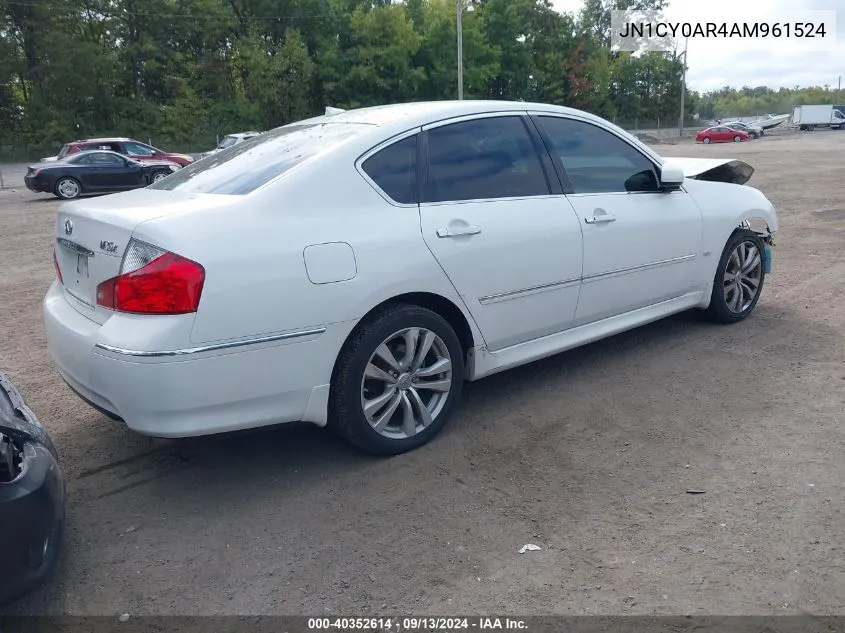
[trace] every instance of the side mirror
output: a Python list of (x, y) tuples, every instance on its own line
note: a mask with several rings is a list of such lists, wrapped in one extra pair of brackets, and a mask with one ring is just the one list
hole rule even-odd
[(662, 165), (660, 176), (660, 186), (662, 190), (669, 191), (678, 190), (684, 182), (685, 177), (683, 169), (678, 165), (674, 164), (670, 161), (668, 161)]

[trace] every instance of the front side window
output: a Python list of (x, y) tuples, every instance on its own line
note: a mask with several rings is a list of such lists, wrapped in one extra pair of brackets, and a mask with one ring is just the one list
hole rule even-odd
[(151, 148), (141, 144), (132, 142), (125, 143), (126, 152), (131, 156), (153, 156), (155, 151)]
[(478, 119), (445, 125), (428, 131), (427, 172), (423, 202), (461, 201), (548, 195), (550, 190), (542, 164), (524, 122), (517, 116), (504, 116)]
[(559, 158), (570, 182), (574, 194), (595, 193), (658, 191), (659, 183), (655, 167), (652, 162), (630, 144), (608, 131), (589, 123), (572, 119), (539, 115), (538, 121), (551, 143), (550, 151)]
[(61, 149), (58, 155), (56, 156), (60, 159), (63, 158), (69, 154), (71, 148), (71, 144), (65, 144)]
[(361, 166), (364, 171), (382, 191), (395, 201), (402, 204), (412, 204), (417, 202), (417, 134), (389, 145), (367, 159)]
[(225, 151), (213, 154), (182, 169), (148, 187), (154, 189), (215, 194), (246, 195), (319, 153), (332, 148), (370, 128), (370, 125), (349, 123), (314, 123), (308, 124), (294, 124), (281, 127), (249, 140), (238, 143)]

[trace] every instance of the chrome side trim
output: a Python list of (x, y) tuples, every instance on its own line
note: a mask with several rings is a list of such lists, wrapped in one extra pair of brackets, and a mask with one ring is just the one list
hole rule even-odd
[(584, 277), (582, 281), (586, 282), (629, 273), (683, 262), (697, 258), (697, 253), (668, 259), (616, 270), (592, 275)]
[(479, 303), (485, 305), (522, 297), (542, 292), (559, 289), (580, 283), (581, 278), (577, 278), (545, 284), (528, 288), (491, 295), (479, 298)]
[(182, 356), (214, 351), (218, 351), (251, 345), (275, 342), (323, 334), (327, 329), (324, 327), (300, 331), (254, 338), (238, 341), (207, 345), (193, 348), (159, 351), (144, 351), (124, 349), (101, 343), (97, 343), (95, 347), (112, 353), (134, 357), (167, 357)]

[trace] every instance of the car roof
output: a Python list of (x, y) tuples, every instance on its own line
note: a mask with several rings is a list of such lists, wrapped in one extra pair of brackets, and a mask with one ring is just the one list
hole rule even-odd
[(104, 153), (109, 154), (120, 157), (122, 159), (129, 158), (122, 154), (110, 150), (96, 149), (86, 150), (75, 153), (67, 158), (70, 159), (76, 159), (79, 157), (96, 153)]
[(133, 139), (125, 137), (106, 137), (102, 138), (81, 139), (71, 142), (74, 143), (80, 143), (103, 142), (124, 142), (128, 141), (135, 142), (140, 142)]
[(602, 120), (584, 111), (561, 106), (529, 102), (489, 100), (445, 100), (405, 103), (366, 107), (333, 114), (323, 115), (294, 123), (301, 124), (339, 122), (337, 123), (355, 123), (382, 126), (401, 122), (410, 126), (422, 125), (442, 119), (466, 115), (481, 114), (487, 112), (500, 112), (533, 110), (569, 114), (599, 121)]

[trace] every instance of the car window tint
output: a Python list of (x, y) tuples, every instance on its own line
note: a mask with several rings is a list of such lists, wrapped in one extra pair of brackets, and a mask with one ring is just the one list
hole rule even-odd
[(415, 135), (396, 142), (381, 150), (369, 158), (363, 163), (362, 168), (373, 181), (392, 199), (399, 203), (408, 204), (417, 203), (417, 136)]
[(130, 155), (143, 156), (152, 156), (154, 152), (152, 149), (137, 143), (127, 142), (125, 145), (126, 150)]
[[(294, 124), (281, 127), (195, 162), (148, 187), (156, 189), (231, 195), (246, 195), (319, 153), (330, 149), (370, 128), (369, 125), (345, 123), (313, 123), (309, 124)], [(325, 182), (331, 182), (328, 174)]]
[(109, 164), (113, 165), (118, 164), (122, 164), (123, 160), (119, 157), (112, 154), (104, 153), (94, 153), (89, 156), (89, 164)]
[(453, 201), (548, 195), (550, 191), (540, 159), (522, 119), (514, 116), (479, 119), (450, 124), (428, 131), (428, 166), (424, 198), (425, 202)]
[(612, 192), (655, 191), (659, 189), (657, 175), (654, 164), (630, 144), (608, 131), (589, 123), (565, 118), (542, 116), (537, 119), (551, 142), (550, 150), (559, 157), (574, 193), (599, 193)]

